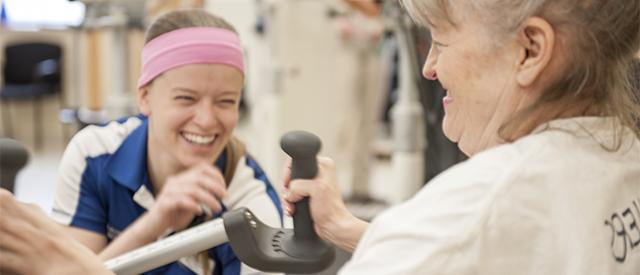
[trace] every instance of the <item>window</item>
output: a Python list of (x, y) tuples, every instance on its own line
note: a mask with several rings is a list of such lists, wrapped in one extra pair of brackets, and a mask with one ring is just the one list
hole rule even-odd
[(3, 15), (2, 22), (10, 27), (40, 27), (59, 28), (71, 26), (77, 26), (81, 24), (84, 18), (85, 12), (85, 8), (84, 4), (76, 1), (62, 0), (0, 0), (2, 8), (1, 14)]

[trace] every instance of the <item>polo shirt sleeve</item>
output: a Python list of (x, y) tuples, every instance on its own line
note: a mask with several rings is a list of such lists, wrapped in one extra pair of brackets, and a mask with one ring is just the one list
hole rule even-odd
[(97, 178), (99, 168), (97, 166), (101, 159), (89, 157), (90, 136), (88, 132), (82, 131), (73, 138), (66, 149), (61, 160), (59, 167), (57, 180), (56, 193), (54, 200), (52, 215), (53, 219), (62, 224), (89, 230), (101, 234), (106, 234), (106, 222), (105, 207), (100, 201)]
[(480, 232), (483, 228), (490, 209), (495, 191), (504, 180), (505, 161), (493, 158), (476, 159), (458, 165), (446, 171), (424, 187), (418, 194), (408, 201), (383, 213), (372, 222), (360, 241), (352, 258), (339, 273), (343, 275), (350, 274), (475, 274), (479, 255)]
[[(282, 219), (283, 215), (278, 196), (263, 170), (260, 167), (255, 160), (248, 155), (244, 155), (238, 162), (235, 173), (227, 191), (227, 197), (223, 199), (223, 203), (228, 210), (237, 209), (241, 207), (248, 207), (254, 214), (258, 218), (267, 225), (278, 228), (282, 227)], [(254, 274), (258, 271), (240, 262), (227, 244), (216, 248), (216, 262), (221, 263), (220, 270), (222, 274)]]
[(283, 214), (278, 196), (266, 175), (254, 159), (247, 155), (239, 159), (235, 173), (227, 191), (227, 197), (223, 199), (223, 204), (230, 210), (236, 209), (242, 207), (247, 207), (262, 221), (266, 224), (273, 227), (281, 227)]

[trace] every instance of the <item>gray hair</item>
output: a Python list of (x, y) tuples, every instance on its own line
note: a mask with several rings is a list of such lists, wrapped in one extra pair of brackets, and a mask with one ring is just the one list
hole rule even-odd
[[(640, 129), (637, 125), (640, 120), (640, 107), (634, 95), (631, 65), (635, 56), (640, 50), (640, 1), (636, 0), (469, 0), (465, 1), (443, 0), (400, 0), (413, 19), (420, 24), (436, 28), (443, 24), (455, 28), (459, 27), (460, 19), (454, 17), (453, 9), (458, 14), (463, 13), (465, 17), (483, 25), (498, 43), (514, 36), (528, 18), (535, 16), (543, 18), (549, 22), (558, 34), (558, 39), (569, 55), (561, 73), (543, 92), (535, 103), (516, 114), (499, 130), (502, 137), (518, 131), (528, 132), (537, 126), (532, 116), (551, 106), (559, 107), (578, 102), (589, 103), (589, 110), (595, 110), (599, 115), (616, 117), (640, 139)], [(616, 150), (620, 147), (623, 128), (617, 130), (619, 138), (611, 150)], [(508, 142), (513, 139), (505, 138)]]

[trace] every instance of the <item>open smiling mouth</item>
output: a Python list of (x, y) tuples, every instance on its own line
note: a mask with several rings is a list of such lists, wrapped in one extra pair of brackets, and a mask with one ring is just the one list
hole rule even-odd
[(181, 135), (185, 140), (194, 145), (207, 146), (211, 145), (215, 141), (218, 136), (219, 135), (209, 135), (205, 136), (182, 132)]

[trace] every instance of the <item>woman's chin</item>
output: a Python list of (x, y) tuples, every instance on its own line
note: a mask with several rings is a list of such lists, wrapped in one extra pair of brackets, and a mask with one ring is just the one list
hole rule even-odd
[(453, 124), (445, 117), (444, 121), (443, 119), (442, 127), (444, 135), (452, 142), (456, 143), (459, 141), (460, 135), (460, 130), (455, 128)]

